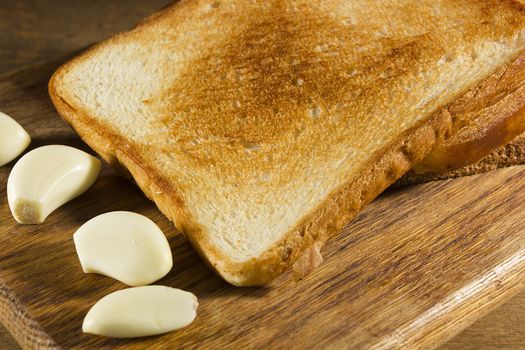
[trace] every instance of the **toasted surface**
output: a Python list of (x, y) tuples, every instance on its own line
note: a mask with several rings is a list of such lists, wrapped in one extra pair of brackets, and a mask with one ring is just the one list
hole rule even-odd
[(119, 35), (99, 45), (59, 69), (50, 81), (50, 94), (59, 112), (90, 145), (111, 163), (126, 167), (142, 189), (177, 226), (184, 230), (196, 248), (220, 275), (235, 285), (266, 284), (299, 257), (306, 248), (338, 231), (357, 211), (419, 161), (451, 128), (450, 115), (439, 111), (488, 76), (513, 60), (524, 47), (525, 10), (512, 0), (370, 1), (278, 1), (250, 2), (240, 1), (180, 1), (145, 21), (133, 31)]

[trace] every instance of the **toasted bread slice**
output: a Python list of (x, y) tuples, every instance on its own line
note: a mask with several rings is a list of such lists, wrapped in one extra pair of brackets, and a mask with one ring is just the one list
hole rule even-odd
[(521, 53), (516, 60), (489, 77), (476, 87), (469, 91), (447, 108), (455, 122), (455, 128), (452, 132), (452, 136), (436, 146), (426, 158), (403, 176), (395, 185), (396, 187), (442, 179), (471, 175), (488, 171), (507, 166), (525, 164), (525, 54)]
[(505, 167), (525, 164), (525, 133), (519, 135), (509, 143), (494, 150), (488, 155), (479, 161), (460, 168), (444, 172), (437, 173), (429, 172), (417, 173), (413, 171), (409, 171), (392, 186), (399, 187), (433, 181), (472, 175), (483, 173)]
[(410, 174), (418, 174), (422, 178), (432, 178), (475, 163), (489, 155), (494, 149), (504, 146), (525, 131), (525, 55), (523, 52), (516, 60), (489, 77), (475, 88), (471, 90), (447, 108), (455, 122), (451, 137), (435, 147), (431, 153), (420, 163), (411, 170)]
[(306, 248), (333, 235), (364, 206), (416, 164), (455, 127), (445, 107), (499, 69), (512, 62), (525, 47), (525, 9), (513, 0), (308, 1), (182, 1), (156, 14), (131, 31), (107, 40), (60, 68), (50, 81), (50, 94), (57, 109), (87, 143), (113, 165), (126, 167), (147, 196), (183, 231), (211, 267), (226, 280), (235, 285), (262, 285), (271, 281), (302, 255)]

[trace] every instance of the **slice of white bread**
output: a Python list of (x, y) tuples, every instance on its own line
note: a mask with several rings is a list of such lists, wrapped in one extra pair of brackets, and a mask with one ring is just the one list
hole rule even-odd
[(428, 154), (436, 142), (443, 140), (452, 128), (452, 120), (444, 107), (513, 59), (525, 48), (525, 9), (514, 0), (425, 0), (229, 1), (180, 1), (150, 17), (135, 29), (105, 41), (60, 68), (50, 80), (50, 94), (57, 109), (87, 143), (112, 165), (126, 168), (149, 198), (183, 231), (211, 267), (228, 282), (237, 285), (262, 285), (270, 281), (302, 255), (305, 249), (337, 232), (364, 206)]

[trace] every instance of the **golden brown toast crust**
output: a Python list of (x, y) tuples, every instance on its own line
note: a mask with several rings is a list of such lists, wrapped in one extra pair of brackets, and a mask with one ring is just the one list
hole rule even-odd
[(494, 149), (504, 146), (525, 131), (525, 53), (521, 53), (513, 63), (511, 63), (486, 79), (476, 87), (465, 94), (447, 108), (455, 122), (451, 137), (435, 147), (429, 155), (419, 164), (412, 169), (407, 176), (422, 175), (417, 178), (432, 178), (475, 163), (489, 155)]
[[(71, 104), (68, 98), (59, 94), (57, 88), (57, 79), (81, 61), (89, 58), (96, 50), (111, 44), (111, 40), (101, 44), (65, 65), (52, 78), (49, 85), (50, 95), (60, 114), (92, 148), (112, 165), (127, 169), (147, 196), (155, 202), (161, 211), (185, 232), (196, 249), (215, 270), (230, 282), (242, 285), (256, 285), (267, 284), (300, 257), (305, 249), (316, 242), (323, 242), (331, 235), (336, 233), (364, 206), (416, 164), (422, 160), (438, 142), (442, 142), (454, 126), (446, 109), (425, 117), (419, 124), (400, 134), (391, 142), (389, 147), (369, 156), (366, 166), (344, 184), (331, 192), (314, 210), (309, 212), (282, 238), (260, 256), (241, 263), (235, 262), (207, 241), (203, 228), (198, 223), (198, 218), (193, 217), (178, 189), (165, 179), (161, 173), (142, 158), (139, 146), (130, 142), (101, 123), (87, 111)], [(393, 50), (380, 56), (381, 62), (368, 62), (372, 65), (361, 67), (367, 75), (375, 77), (376, 70), (386, 68), (395, 60), (414, 62), (425, 59), (418, 56), (422, 51), (416, 45), (425, 45), (425, 39), (414, 43), (409, 43), (401, 50)], [(307, 87), (309, 95), (326, 95), (330, 101), (335, 102), (346, 87), (347, 81), (334, 76), (330, 70), (325, 70), (329, 73), (321, 77), (319, 84)], [(395, 75), (404, 73), (386, 69), (385, 74), (377, 75), (382, 80), (377, 83), (375, 90), (367, 92), (369, 98), (382, 93), (382, 87), (395, 83)], [(505, 33), (504, 26), (496, 28), (485, 26), (480, 33), (477, 26), (468, 26), (466, 34), (487, 36)], [(263, 108), (271, 106), (264, 91), (255, 90), (253, 94)], [(523, 13), (523, 8), (513, 1), (503, 0), (493, 3)], [(202, 91), (180, 88), (197, 101), (204, 99), (208, 94), (199, 95)], [(174, 5), (144, 22), (152, 22), (174, 9)], [(470, 0), (469, 3), (478, 4), (481, 10), (490, 12), (491, 8), (484, 2)], [(319, 72), (304, 70), (304, 74), (315, 82)], [(214, 101), (221, 102), (224, 92), (215, 90)], [(442, 52), (433, 52), (433, 47), (423, 47), (425, 53), (436, 56)], [(267, 137), (271, 139), (276, 133), (269, 127)], [(181, 102), (176, 102), (175, 107), (188, 111)], [(216, 81), (211, 81), (207, 86), (220, 87)], [(268, 95), (280, 100), (281, 95), (273, 93)], [(185, 2), (189, 8), (197, 2)], [(351, 102), (355, 96), (344, 95)], [(267, 85), (279, 88), (279, 84), (270, 84)], [(175, 130), (176, 126), (168, 125), (169, 129)], [(300, 85), (299, 81), (291, 79), (294, 83)], [(200, 78), (192, 74), (192, 79)], [(303, 103), (312, 103), (305, 99)], [(300, 101), (302, 96), (296, 96)]]
[(521, 134), (508, 144), (495, 149), (491, 153), (481, 160), (473, 164), (450, 171), (438, 174), (428, 173), (417, 174), (417, 173), (410, 171), (406, 174), (392, 186), (399, 187), (433, 181), (472, 175), (483, 173), (505, 167), (525, 164), (525, 134)]

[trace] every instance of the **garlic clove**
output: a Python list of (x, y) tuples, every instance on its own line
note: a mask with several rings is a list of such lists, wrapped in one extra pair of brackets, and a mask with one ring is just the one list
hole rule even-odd
[(31, 141), (29, 134), (13, 119), (0, 111), (0, 138), (1, 142), (0, 149), (0, 167), (10, 162), (17, 157), (27, 148)]
[(7, 186), (7, 194), (10, 209), (16, 221), (22, 224), (35, 224), (42, 223), (50, 213), (67, 202), (85, 192), (95, 181), (100, 171), (101, 165), (100, 161), (87, 153), (69, 146), (57, 145), (50, 145), (35, 149), (24, 155), (14, 166), (9, 176)]
[(149, 336), (161, 334), (182, 328), (192, 323), (195, 318), (198, 305), (197, 298), (191, 293), (182, 290), (164, 286), (156, 285), (130, 288), (114, 292), (102, 298), (90, 309), (85, 318), (82, 327), (83, 333), (90, 333), (103, 336), (119, 338), (125, 338)]
[(130, 286), (140, 286), (152, 283), (163, 277), (171, 270), (173, 263), (171, 251), (168, 241), (159, 227), (152, 221), (146, 217), (136, 213), (123, 211), (116, 211), (103, 214), (91, 219), (79, 228), (74, 235), (74, 240), (78, 256), (84, 272), (102, 274), (120, 281)]

